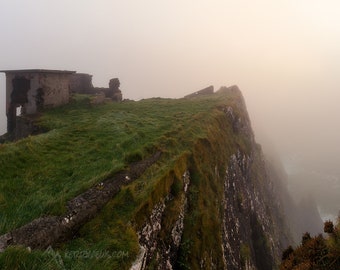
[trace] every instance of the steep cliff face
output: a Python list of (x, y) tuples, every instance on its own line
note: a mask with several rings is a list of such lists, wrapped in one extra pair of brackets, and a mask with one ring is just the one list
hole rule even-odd
[(143, 253), (143, 261), (138, 269), (171, 269), (175, 268), (186, 269), (269, 269), (276, 268), (281, 252), (290, 237), (284, 219), (284, 213), (274, 189), (274, 184), (268, 176), (265, 161), (260, 147), (255, 142), (244, 102), (241, 94), (237, 87), (220, 89), (219, 93), (236, 96), (232, 103), (219, 106), (220, 115), (206, 128), (210, 130), (207, 137), (197, 140), (184, 173), (182, 177), (188, 176), (190, 171), (193, 178), (191, 185), (185, 185), (179, 205), (178, 220), (174, 219), (172, 224), (162, 224), (162, 218), (166, 210), (171, 192), (155, 206), (149, 219), (139, 232), (139, 239)]
[[(276, 269), (282, 249), (286, 247), (290, 236), (286, 225), (284, 212), (278, 193), (277, 183), (270, 178), (260, 146), (256, 144), (244, 100), (239, 89), (234, 86), (222, 88), (214, 94), (175, 101), (156, 101), (165, 107), (166, 112), (161, 117), (170, 114), (171, 123), (165, 118), (168, 126), (173, 125), (162, 133), (151, 146), (144, 141), (147, 155), (156, 151), (162, 152), (161, 157), (136, 179), (127, 181), (118, 193), (96, 215), (91, 212), (92, 220), (75, 231), (71, 239), (60, 244), (51, 243), (58, 255), (58, 262), (55, 257), (46, 260), (50, 253), (34, 251), (36, 258), (42, 258), (50, 264), (58, 264), (69, 268), (80, 267), (87, 269), (257, 269)], [(70, 256), (74, 250), (89, 250), (110, 252), (111, 256), (100, 257), (92, 256)], [(140, 118), (145, 126), (155, 114), (147, 114), (144, 103), (140, 103), (142, 108)], [(14, 255), (14, 251), (9, 250), (0, 256), (0, 263)], [(141, 143), (142, 139), (151, 136), (146, 132), (139, 137), (134, 136), (132, 141)], [(125, 160), (140, 158), (135, 151), (125, 155)], [(130, 107), (119, 113), (121, 117), (131, 114), (134, 108)], [(113, 251), (125, 251), (125, 256), (113, 256)], [(97, 121), (111, 120), (111, 114)], [(160, 126), (149, 133), (159, 132)], [(123, 124), (125, 128), (133, 122)]]

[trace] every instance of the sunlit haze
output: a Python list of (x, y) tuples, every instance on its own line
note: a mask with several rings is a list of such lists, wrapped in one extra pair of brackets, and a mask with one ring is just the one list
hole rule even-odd
[[(73, 70), (92, 74), (94, 86), (107, 86), (110, 78), (120, 78), (123, 97), (136, 100), (153, 97), (167, 97), (178, 98), (212, 84), (216, 88), (237, 84), (243, 93), (258, 141), (279, 155), (289, 174), (302, 173), (302, 178), (293, 177), (290, 184), (295, 191), (310, 193), (315, 197), (323, 216), (336, 215), (340, 207), (340, 171), (339, 167), (340, 145), (340, 88), (340, 2), (333, 0), (237, 0), (233, 1), (225, 0), (173, 0), (169, 1), (143, 0), (103, 0), (95, 1), (87, 0), (57, 1), (35, 0), (0, 0), (0, 31), (1, 35), (0, 52), (0, 69), (50, 69)], [(6, 132), (5, 101), (5, 75), (0, 76), (1, 121), (0, 126), (1, 133)]]

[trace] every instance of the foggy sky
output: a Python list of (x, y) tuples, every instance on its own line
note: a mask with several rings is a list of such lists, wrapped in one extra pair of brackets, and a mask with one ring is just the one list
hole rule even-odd
[[(1, 36), (0, 51), (0, 69), (14, 69), (37, 68), (74, 70), (92, 74), (94, 86), (107, 86), (109, 79), (116, 77), (120, 79), (124, 98), (137, 99), (159, 96), (177, 98), (212, 84), (217, 90), (220, 86), (237, 84), (244, 94), (257, 139), (265, 147), (269, 145), (280, 155), (289, 173), (305, 171), (331, 175), (336, 184), (330, 188), (335, 195), (330, 197), (327, 189), (322, 189), (322, 194), (314, 189), (308, 190), (305, 180), (301, 189), (314, 194), (324, 214), (336, 215), (340, 207), (340, 171), (338, 167), (340, 151), (340, 109), (339, 103), (340, 69), (340, 2), (335, 0), (237, 0), (233, 1), (223, 0), (96, 0), (49, 1), (45, 0), (0, 0), (0, 32)], [(3, 133), (6, 127), (5, 108), (5, 88), (4, 75), (0, 76), (0, 95), (1, 107), (0, 129)], [(316, 178), (317, 186), (323, 186), (327, 179), (321, 176)]]

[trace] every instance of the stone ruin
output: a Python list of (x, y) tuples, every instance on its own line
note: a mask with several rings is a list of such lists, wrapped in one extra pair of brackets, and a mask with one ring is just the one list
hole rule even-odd
[[(85, 94), (89, 94), (96, 95), (100, 100), (102, 96), (103, 97), (118, 102), (122, 101), (122, 93), (120, 89), (120, 82), (118, 78), (111, 79), (109, 82), (109, 87), (107, 88), (98, 87), (94, 87), (92, 81), (92, 75), (83, 73), (76, 73), (72, 75), (70, 81), (70, 91), (74, 93)], [(96, 103), (95, 98), (94, 101)]]
[[(15, 140), (26, 137), (32, 134), (39, 133), (34, 125), (34, 119), (36, 115), (44, 109), (56, 107), (69, 103), (71, 93), (93, 94), (92, 103), (97, 104), (104, 102), (106, 100), (116, 101), (117, 102), (122, 101), (122, 93), (119, 88), (120, 84), (119, 79), (111, 79), (109, 83), (109, 88), (101, 88), (93, 87), (92, 80), (92, 75), (81, 73), (76, 73), (76, 71), (37, 69), (27, 69), (23, 70), (2, 70), (6, 75), (6, 101), (7, 131), (4, 139)], [(1, 135), (0, 142), (4, 140)]]
[(73, 73), (70, 79), (70, 91), (74, 93), (87, 94), (91, 94), (94, 87), (93, 88), (92, 79), (92, 75), (84, 73)]

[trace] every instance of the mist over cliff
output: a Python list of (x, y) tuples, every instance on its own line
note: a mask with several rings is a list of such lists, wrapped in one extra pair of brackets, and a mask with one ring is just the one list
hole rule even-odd
[[(313, 196), (324, 218), (337, 215), (336, 205), (340, 205), (339, 172), (336, 162), (340, 154), (338, 139), (340, 135), (338, 116), (340, 112), (338, 104), (339, 97), (340, 43), (340, 4), (336, 1), (273, 1), (269, 0), (249, 1), (185, 1), (175, 0), (164, 3), (156, 0), (136, 1), (101, 1), (96, 3), (89, 1), (14, 1), (3, 1), (0, 13), (0, 27), (2, 35), (1, 52), (1, 69), (42, 68), (75, 70), (94, 74), (95, 85), (106, 87), (110, 78), (119, 77), (123, 85), (125, 97), (136, 100), (158, 96), (176, 98), (209, 85), (237, 84), (242, 90), (247, 103), (257, 140), (264, 145), (271, 144), (280, 157), (286, 168), (290, 189), (299, 192), (295, 198)], [(0, 74), (0, 134), (6, 130), (5, 108), (5, 87), (4, 76)]]
[[(60, 264), (73, 268), (81, 266), (85, 269), (106, 269), (109, 264), (111, 269), (188, 269), (272, 269), (279, 264), (281, 253), (293, 240), (295, 232), (300, 224), (293, 218), (299, 215), (293, 202), (289, 196), (283, 178), (273, 165), (266, 161), (260, 146), (256, 143), (244, 99), (237, 86), (222, 87), (214, 93), (209, 89), (181, 99), (167, 99), (155, 98), (138, 101), (110, 102), (95, 104), (91, 101), (95, 96), (75, 95), (71, 104), (44, 111), (36, 124), (40, 125), (46, 133), (25, 138), (13, 143), (1, 144), (0, 162), (3, 169), (0, 173), (2, 187), (0, 199), (7, 204), (1, 204), (0, 266), (4, 269), (11, 269), (24, 265), (35, 265), (42, 269)], [(124, 254), (124, 256), (86, 256), (71, 257), (79, 251)], [(11, 260), (20, 254), (21, 261)], [(16, 199), (10, 199), (13, 193), (17, 194)], [(16, 166), (17, 170), (10, 170), (11, 166)], [(24, 184), (25, 192), (19, 192)]]
[[(337, 114), (336, 110), (329, 116), (324, 104), (322, 109), (308, 99), (306, 94), (298, 92), (294, 94), (295, 100), (289, 100), (292, 96), (288, 90), (286, 95), (281, 96), (279, 104), (272, 94), (265, 93), (265, 89), (260, 89), (256, 95), (249, 88), (243, 92), (248, 105), (256, 138), (263, 147), (265, 154), (269, 156), (275, 156), (278, 161), (283, 164), (283, 169), (287, 175), (287, 187), (295, 202), (299, 204), (304, 201), (312, 199), (316, 204), (322, 219), (335, 219), (338, 213), (340, 186), (340, 172), (337, 165), (338, 156), (340, 151), (336, 142), (338, 137), (337, 122), (333, 119)], [(0, 132), (5, 134), (7, 122), (5, 112), (5, 92), (4, 75), (1, 75), (2, 83), (2, 91), (0, 91), (1, 108), (0, 119)], [(288, 106), (282, 110), (280, 106), (284, 103)], [(331, 106), (335, 99), (329, 101)], [(334, 111), (336, 105), (332, 105)]]
[(7, 130), (7, 126), (6, 109), (6, 92), (5, 79), (5, 75), (1, 73), (0, 78), (1, 83), (0, 90), (1, 88), (0, 93), (0, 135), (5, 134)]

